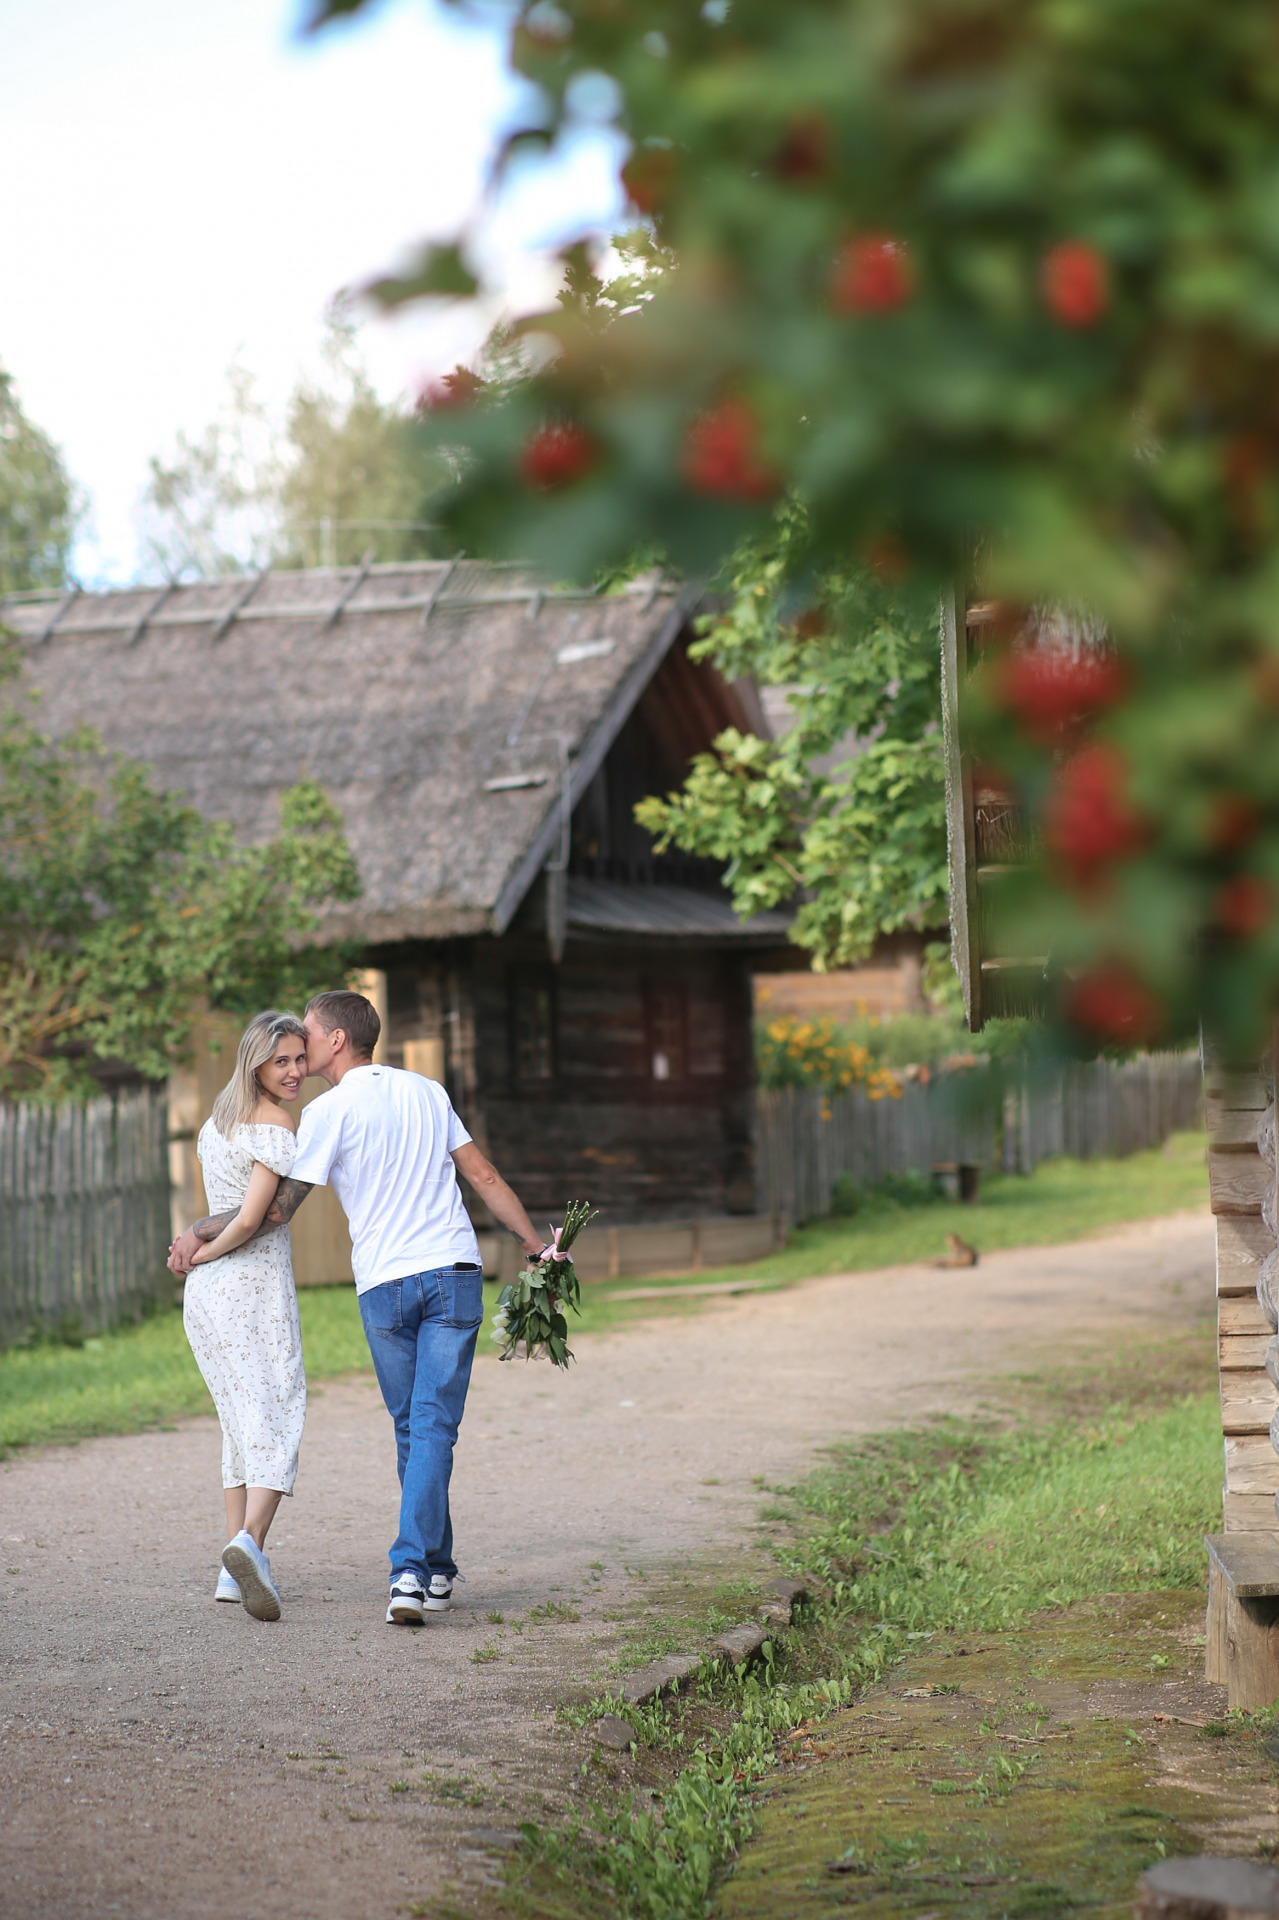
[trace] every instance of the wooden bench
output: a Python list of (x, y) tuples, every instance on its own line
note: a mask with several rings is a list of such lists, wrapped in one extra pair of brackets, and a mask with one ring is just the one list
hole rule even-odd
[(1229, 1708), (1254, 1710), (1272, 1706), (1279, 1697), (1279, 1533), (1235, 1532), (1204, 1537), (1209, 1556), (1209, 1592), (1206, 1635), (1206, 1680), (1227, 1685)]

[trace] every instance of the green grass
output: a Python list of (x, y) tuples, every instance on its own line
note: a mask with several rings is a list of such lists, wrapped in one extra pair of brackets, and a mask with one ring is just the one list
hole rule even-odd
[[(779, 1285), (822, 1274), (859, 1271), (936, 1257), (944, 1251), (946, 1230), (956, 1231), (982, 1250), (1063, 1242), (1098, 1232), (1111, 1225), (1203, 1205), (1208, 1198), (1202, 1134), (1175, 1135), (1165, 1146), (1121, 1161), (1047, 1161), (1030, 1178), (996, 1177), (986, 1183), (980, 1203), (903, 1207), (876, 1200), (851, 1220), (823, 1220), (795, 1231), (787, 1248), (761, 1261), (682, 1277), (684, 1281), (763, 1279)], [(0, 1449), (152, 1427), (211, 1408), (176, 1312), (164, 1312), (73, 1348), (51, 1343), (0, 1353)], [(337, 1287), (303, 1290), (300, 1297), (307, 1374), (313, 1383), (369, 1367), (368, 1352), (353, 1291)], [(585, 1287), (582, 1317), (572, 1331), (592, 1331), (644, 1317), (700, 1310), (698, 1298), (622, 1303), (613, 1296), (636, 1282)], [(486, 1320), (478, 1352), (493, 1357)], [(486, 1317), (494, 1309), (497, 1287), (486, 1291)], [(652, 1283), (664, 1290), (682, 1283), (676, 1277)]]
[[(1152, 1391), (1144, 1407), (1106, 1403), (1116, 1380), (1144, 1378), (1109, 1355), (1067, 1381), (1032, 1383), (1030, 1405), (1015, 1424), (945, 1421), (926, 1429), (878, 1436), (834, 1452), (830, 1464), (789, 1493), (794, 1534), (782, 1557), (821, 1594), (799, 1628), (757, 1674), (719, 1675), (668, 1709), (660, 1744), (642, 1714), (629, 1715), (660, 1797), (663, 1816), (616, 1794), (558, 1832), (530, 1826), (504, 1895), (507, 1911), (535, 1920), (581, 1920), (606, 1913), (627, 1920), (703, 1920), (718, 1868), (741, 1849), (771, 1803), (759, 1795), (792, 1728), (808, 1729), (926, 1638), (950, 1631), (1008, 1634), (1038, 1615), (1043, 1637), (1044, 1609), (1065, 1609), (1107, 1594), (1175, 1591), (1194, 1613), (1185, 1591), (1203, 1585), (1202, 1533), (1219, 1511), (1219, 1414), (1214, 1393), (1184, 1393), (1170, 1406)], [(1090, 1632), (1090, 1657), (1103, 1663), (1124, 1657), (1114, 1645), (1112, 1603)], [(1011, 1795), (1029, 1763), (1016, 1757), (986, 1784), (987, 1800)], [(1184, 1369), (1185, 1353), (1154, 1369), (1161, 1385)], [(1194, 1368), (1201, 1378), (1212, 1357), (1200, 1340)], [(819, 1776), (811, 1770), (801, 1800), (819, 1792)], [(786, 1911), (788, 1890), (779, 1877), (773, 1891)], [(1149, 1664), (1163, 1669), (1170, 1661), (1161, 1651)]]
[[(212, 1405), (189, 1349), (179, 1312), (167, 1310), (74, 1348), (49, 1342), (0, 1353), (0, 1453), (24, 1445), (73, 1440), (100, 1433), (136, 1431), (173, 1422), (177, 1418), (212, 1411)], [(318, 1380), (369, 1366), (368, 1350), (353, 1292), (346, 1288), (304, 1290), (299, 1296), (308, 1379)]]
[[(753, 1263), (655, 1280), (650, 1284), (664, 1288), (701, 1281), (768, 1280), (779, 1285), (835, 1273), (857, 1272), (943, 1257), (949, 1230), (984, 1252), (1026, 1246), (1058, 1244), (1097, 1234), (1114, 1225), (1208, 1205), (1205, 1135), (1197, 1131), (1174, 1135), (1162, 1146), (1119, 1160), (1047, 1160), (1030, 1176), (993, 1176), (983, 1182), (981, 1199), (972, 1205), (950, 1202), (905, 1206), (875, 1199), (853, 1218), (819, 1220), (793, 1231), (785, 1248)], [(570, 1331), (592, 1331), (627, 1320), (679, 1309), (678, 1302), (620, 1302), (613, 1295), (639, 1284), (634, 1280), (584, 1286), (582, 1320), (571, 1322)]]

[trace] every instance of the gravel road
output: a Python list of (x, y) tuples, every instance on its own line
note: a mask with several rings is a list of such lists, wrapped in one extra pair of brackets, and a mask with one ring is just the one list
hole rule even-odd
[(0, 1915), (18, 1920), (72, 1920), (111, 1913), (141, 1920), (379, 1920), (452, 1900), (480, 1909), (502, 1835), (563, 1805), (589, 1743), (554, 1717), (558, 1700), (582, 1694), (617, 1644), (619, 1614), (632, 1621), (657, 1575), (760, 1568), (756, 1478), (793, 1479), (830, 1438), (974, 1406), (997, 1374), (1206, 1313), (1212, 1301), (1212, 1221), (1196, 1213), (1141, 1224), (1072, 1246), (992, 1254), (972, 1271), (912, 1267), (811, 1281), (781, 1293), (712, 1300), (699, 1314), (578, 1339), (578, 1364), (567, 1378), (485, 1357), (477, 1366), (457, 1457), (454, 1506), (459, 1558), (467, 1576), (456, 1607), (418, 1632), (384, 1626), (386, 1561), (396, 1497), (391, 1429), (372, 1383), (361, 1376), (314, 1389), (295, 1500), (285, 1503), (270, 1542), (285, 1618), (267, 1627), (211, 1600), (220, 1540), (219, 1435), (212, 1420), (16, 1457), (0, 1465), (5, 1665), (0, 1685)]

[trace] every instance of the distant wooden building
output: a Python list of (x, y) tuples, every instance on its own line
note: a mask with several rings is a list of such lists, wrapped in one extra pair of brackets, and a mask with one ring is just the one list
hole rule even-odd
[(363, 899), (332, 921), (332, 933), (358, 937), (386, 1016), (385, 1058), (444, 1080), (466, 1122), (540, 1220), (571, 1196), (589, 1197), (612, 1223), (752, 1212), (755, 1206), (751, 982), (754, 968), (795, 964), (784, 913), (737, 921), (715, 864), (656, 854), (632, 815), (639, 797), (679, 785), (690, 758), (726, 726), (765, 730), (754, 691), (688, 659), (692, 601), (654, 578), (609, 596), (553, 589), (523, 568), (452, 562), (233, 578), (170, 588), (8, 601), (2, 617), (25, 643), (29, 678), (41, 688), (41, 724), (56, 735), (89, 720), (110, 747), (153, 765), (158, 779), (253, 840), (276, 830), (278, 793), (306, 772), (321, 780), (341, 811), (363, 882)]

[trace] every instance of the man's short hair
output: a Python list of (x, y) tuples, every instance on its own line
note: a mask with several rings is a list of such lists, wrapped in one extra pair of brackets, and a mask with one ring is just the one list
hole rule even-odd
[(306, 1014), (314, 1013), (326, 1035), (338, 1029), (344, 1030), (352, 1051), (371, 1058), (380, 1036), (381, 1024), (377, 1011), (367, 998), (353, 991), (336, 990), (320, 993), (307, 1003)]

